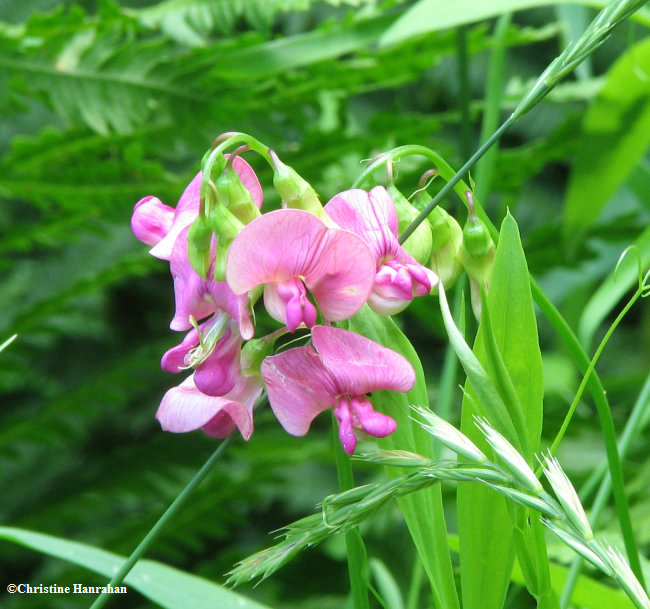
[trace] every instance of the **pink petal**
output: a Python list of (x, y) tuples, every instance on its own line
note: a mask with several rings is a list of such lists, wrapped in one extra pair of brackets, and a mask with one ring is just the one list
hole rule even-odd
[[(162, 259), (169, 260), (176, 240), (179, 234), (197, 218), (200, 207), (200, 194), (203, 177), (200, 171), (191, 181), (181, 196), (174, 213), (173, 222), (166, 235), (155, 246), (150, 252), (154, 256)], [(249, 164), (238, 155), (233, 162), (233, 167), (238, 174), (243, 184), (250, 192), (256, 205), (261, 209), (262, 201), (262, 189), (255, 173)], [(226, 159), (231, 155), (225, 155)]]
[(318, 252), (314, 257), (312, 267), (304, 272), (305, 283), (319, 306), (326, 320), (335, 322), (347, 319), (359, 311), (370, 295), (375, 275), (375, 262), (371, 251), (362, 239), (349, 231), (328, 228)]
[(301, 325), (310, 328), (315, 324), (317, 316), (317, 310), (308, 298), (305, 287), (301, 280), (296, 278), (282, 282), (266, 284), (264, 292), (264, 300), (266, 309), (273, 318), (287, 325), (290, 332), (294, 332)]
[(387, 256), (394, 256), (400, 247), (397, 237), (397, 217), (394, 204), (385, 188), (378, 185), (369, 192), (359, 189), (353, 189), (340, 193), (331, 199), (324, 208), (329, 217), (333, 219), (340, 227), (351, 231), (360, 236), (370, 247), (377, 265)]
[(394, 432), (397, 427), (397, 423), (390, 417), (374, 410), (369, 400), (365, 397), (354, 396), (349, 399), (349, 403), (356, 416), (363, 431), (373, 436), (382, 438), (387, 436)]
[(152, 255), (158, 258), (166, 260), (170, 260), (176, 240), (180, 233), (194, 221), (198, 215), (200, 206), (200, 192), (202, 181), (202, 174), (200, 171), (192, 180), (186, 188), (182, 195), (176, 207), (172, 225), (166, 236), (156, 245), (149, 251)]
[(359, 396), (377, 390), (386, 389), (404, 392), (408, 392), (415, 383), (415, 373), (410, 363), (401, 355), (358, 334), (334, 327), (316, 326), (312, 330), (312, 338), (313, 344), (325, 367), (332, 377), (337, 387), (337, 394), (344, 393)]
[(138, 239), (146, 244), (154, 246), (160, 242), (167, 234), (172, 226), (174, 214), (174, 209), (164, 204), (155, 197), (149, 196), (142, 199), (135, 205), (131, 221), (131, 225), (133, 232)]
[(231, 392), (224, 397), (211, 397), (202, 393), (196, 388), (192, 375), (177, 387), (170, 389), (164, 396), (156, 415), (163, 429), (171, 432), (182, 433), (201, 428), (210, 435), (217, 437), (225, 437), (233, 428), (233, 424), (238, 427), (244, 439), (248, 440), (253, 432), (253, 419), (252, 412), (255, 401), (260, 395), (262, 387), (255, 377), (241, 377)]
[(196, 329), (192, 328), (186, 335), (180, 344), (166, 351), (161, 360), (161, 368), (166, 371), (172, 373), (178, 373), (185, 369), (185, 359), (191, 349), (197, 346), (199, 342), (199, 336)]
[(306, 434), (313, 419), (320, 413), (333, 405), (337, 394), (336, 388), (314, 349), (310, 346), (289, 349), (279, 354), (265, 358), (260, 370), (266, 387), (270, 405), (279, 421), (287, 432), (296, 436), (301, 436)]
[(345, 451), (349, 456), (353, 454), (357, 444), (357, 439), (352, 426), (353, 418), (353, 414), (345, 396), (341, 396), (337, 402), (333, 409), (334, 414), (339, 426), (339, 439)]
[(211, 396), (222, 396), (228, 394), (234, 387), (241, 371), (240, 359), (241, 347), (241, 337), (231, 324), (224, 336), (218, 341), (214, 350), (205, 361), (198, 366), (194, 375), (194, 381), (197, 388), (202, 392)]
[(403, 310), (407, 306), (414, 296), (420, 296), (428, 294), (432, 288), (437, 285), (439, 280), (436, 274), (413, 259), (409, 260), (410, 256), (404, 252), (400, 257), (406, 261), (402, 262), (396, 258), (381, 266), (376, 275), (374, 285), (368, 300), (369, 306), (376, 312), (382, 315), (393, 315)]
[[(350, 232), (327, 228), (324, 223), (311, 213), (296, 209), (287, 209), (270, 212), (256, 219), (246, 226), (232, 243), (226, 265), (227, 282), (236, 294), (242, 294), (259, 285), (273, 283), (282, 283), (303, 276), (308, 289), (312, 292), (325, 317), (332, 321), (340, 321), (356, 313), (368, 298), (374, 277), (375, 266), (372, 254), (359, 238)], [(269, 298), (277, 319), (286, 320), (286, 314), (281, 308), (279, 294), (270, 294)]]
[[(174, 317), (170, 325), (171, 329), (179, 331), (191, 329), (190, 315), (199, 321), (218, 310), (223, 310), (238, 322), (241, 336), (247, 340), (253, 337), (254, 330), (250, 317), (247, 295), (235, 295), (226, 282), (218, 282), (211, 279), (204, 280), (195, 272), (190, 263), (187, 253), (187, 233), (190, 227), (186, 227), (177, 238), (173, 250), (170, 262), (170, 268), (174, 282), (176, 309)], [(207, 277), (211, 277), (211, 269)]]
[(296, 209), (275, 210), (265, 214), (246, 225), (232, 243), (229, 252), (226, 265), (226, 280), (235, 294), (243, 294), (260, 285), (272, 282), (282, 282), (303, 275), (312, 265), (313, 257), (328, 229), (317, 217), (306, 211)]

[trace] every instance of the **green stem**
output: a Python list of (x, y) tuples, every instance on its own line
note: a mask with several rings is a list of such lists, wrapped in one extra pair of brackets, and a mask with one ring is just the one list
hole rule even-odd
[(419, 603), (420, 591), (422, 587), (422, 583), (425, 573), (424, 567), (417, 552), (415, 554), (409, 589), (406, 606), (406, 609), (417, 609)]
[[(113, 587), (119, 586), (160, 533), (169, 520), (176, 515), (195, 489), (206, 477), (227, 447), (232, 441), (232, 435), (224, 440), (183, 490), (176, 498), (128, 558), (107, 585)], [(89, 609), (99, 609), (104, 606), (111, 596), (109, 592), (103, 592), (96, 599)]]
[[(632, 441), (640, 433), (647, 423), (647, 413), (650, 406), (650, 375), (649, 375), (634, 406), (618, 445), (619, 452), (622, 458), (626, 455)], [(589, 514), (592, 527), (596, 529), (611, 492), (611, 478), (607, 473), (607, 464), (604, 465), (596, 470), (583, 486), (579, 494), (583, 502), (600, 480), (600, 487)], [(576, 556), (569, 571), (560, 600), (561, 609), (566, 609), (570, 602), (573, 591), (577, 583), (584, 562), (582, 558)]]
[[(610, 408), (605, 391), (595, 369), (588, 379), (587, 384), (597, 409), (606, 450), (609, 470), (612, 478), (612, 485), (619, 522), (629, 563), (635, 575), (641, 584), (645, 586), (637, 547), (633, 532), (627, 500), (625, 493), (621, 464), (616, 444), (616, 435)], [(569, 350), (583, 376), (588, 370), (590, 362), (579, 341), (563, 317), (544, 293), (538, 284), (531, 275), (531, 290), (535, 301)]]
[[(495, 26), (493, 38), (494, 43), (489, 62), (485, 93), (485, 101), (480, 141), (485, 142), (498, 126), (501, 110), (501, 103), (505, 77), (505, 59), (507, 47), (507, 35), (512, 16), (511, 11), (500, 16)], [(476, 166), (476, 187), (474, 196), (485, 205), (490, 191), (499, 145), (495, 144), (493, 148), (485, 154), (484, 158)]]
[(585, 373), (579, 388), (551, 447), (549, 452), (555, 453), (566, 431), (591, 375), (603, 351), (611, 336), (622, 320), (630, 309), (642, 294), (643, 289), (639, 288), (613, 322), (598, 347)]
[(515, 121), (514, 117), (510, 116), (470, 158), (460, 169), (443, 187), (433, 199), (413, 221), (400, 236), (399, 241), (401, 244), (406, 240), (429, 214), (433, 209), (458, 183), (462, 178), (474, 165), (491, 147)]
[[(367, 556), (364, 543), (357, 527), (345, 532), (348, 567), (354, 609), (369, 609), (367, 577)], [(354, 478), (349, 456), (343, 450), (338, 435), (338, 423), (332, 413), (333, 433), (333, 440), (338, 481), (341, 492), (354, 488)]]
[(467, 158), (471, 153), (473, 148), (472, 143), (472, 135), (470, 113), (470, 103), (471, 95), (469, 81), (469, 70), (467, 36), (467, 26), (460, 26), (457, 30), (457, 47), (458, 69), (459, 93), (459, 100), (461, 123), (461, 158)]

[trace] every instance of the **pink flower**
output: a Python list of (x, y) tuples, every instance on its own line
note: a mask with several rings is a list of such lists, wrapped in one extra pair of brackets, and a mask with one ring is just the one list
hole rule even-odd
[(398, 221), (394, 203), (383, 186), (377, 186), (369, 192), (359, 189), (352, 189), (341, 193), (332, 198), (325, 207), (326, 213), (342, 228), (350, 230), (364, 239), (373, 253), (376, 266), (376, 274), (373, 288), (368, 300), (370, 307), (380, 314), (389, 315), (397, 313), (405, 308), (413, 297), (428, 294), (438, 282), (438, 277), (429, 269), (421, 265), (400, 246), (398, 238)]
[(333, 327), (315, 326), (312, 331), (312, 345), (291, 349), (264, 360), (261, 371), (267, 390), (270, 404), (277, 418), (288, 433), (298, 436), (306, 435), (312, 420), (321, 412), (332, 406), (339, 425), (339, 437), (346, 453), (353, 454), (357, 443), (355, 432), (361, 431), (376, 437), (384, 437), (396, 430), (396, 423), (392, 418), (375, 411), (366, 395), (373, 391), (385, 389), (403, 392), (409, 391), (415, 383), (415, 373), (410, 363), (399, 354), (357, 334)]
[(221, 397), (211, 397), (198, 390), (194, 382), (194, 375), (191, 375), (180, 385), (167, 391), (157, 411), (156, 417), (165, 431), (182, 433), (201, 428), (208, 435), (218, 438), (225, 438), (237, 427), (246, 441), (253, 434), (253, 407), (262, 390), (262, 385), (259, 379), (253, 376), (241, 376), (235, 386), (228, 394)]
[(208, 279), (202, 279), (192, 267), (187, 254), (187, 234), (190, 226), (186, 226), (177, 237), (171, 254), (170, 268), (174, 283), (176, 309), (174, 317), (170, 325), (171, 329), (179, 331), (188, 330), (192, 327), (190, 316), (197, 320), (201, 320), (215, 312), (220, 310), (225, 312), (238, 323), (241, 336), (247, 339), (253, 338), (254, 330), (250, 317), (247, 295), (235, 295), (226, 282), (219, 282), (211, 279), (212, 269), (208, 273)]
[[(132, 228), (136, 237), (145, 243), (153, 246), (149, 253), (163, 260), (170, 260), (175, 241), (182, 230), (192, 224), (198, 216), (200, 204), (200, 193), (203, 176), (200, 171), (193, 179), (182, 194), (175, 210), (164, 204), (157, 198), (149, 196), (139, 201), (135, 206), (131, 222)], [(258, 207), (262, 205), (262, 189), (255, 173), (248, 163), (238, 155), (233, 162), (233, 167), (241, 179), (243, 184), (249, 191)]]
[(226, 263), (226, 280), (235, 294), (243, 294), (264, 283), (264, 301), (269, 314), (293, 331), (302, 324), (311, 328), (316, 321), (317, 314), (315, 306), (307, 297), (308, 289), (326, 320), (341, 321), (354, 315), (366, 302), (374, 279), (375, 265), (371, 251), (359, 237), (348, 231), (329, 228), (313, 214), (299, 209), (285, 209), (270, 212), (254, 220), (243, 229), (232, 243)]
[(194, 383), (198, 390), (210, 396), (222, 396), (230, 392), (236, 383), (241, 371), (240, 359), (242, 339), (235, 324), (226, 314), (219, 312), (197, 329), (193, 328), (188, 332), (182, 342), (165, 353), (161, 362), (161, 367), (168, 372), (177, 373), (189, 368), (195, 368)]

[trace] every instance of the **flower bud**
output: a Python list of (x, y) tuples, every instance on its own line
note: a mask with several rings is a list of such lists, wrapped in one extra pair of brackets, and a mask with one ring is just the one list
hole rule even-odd
[(463, 269), (458, 259), (458, 255), (463, 239), (463, 231), (455, 218), (438, 205), (432, 211), (427, 218), (432, 232), (432, 248), (429, 266), (439, 277), (443, 285), (448, 288), (458, 279)]
[(217, 252), (215, 260), (214, 277), (215, 281), (225, 281), (225, 266), (228, 251), (233, 240), (243, 228), (244, 224), (236, 217), (221, 202), (217, 202), (210, 210), (208, 218), (210, 226), (217, 236)]
[(278, 157), (274, 151), (270, 150), (269, 153), (273, 161), (274, 167), (273, 183), (285, 206), (289, 208), (295, 208), (305, 210), (314, 214), (324, 221), (327, 217), (319, 200), (317, 193), (309, 183), (305, 180), (293, 169), (280, 161)]
[(244, 224), (247, 224), (254, 219), (261, 215), (259, 210), (250, 192), (243, 184), (241, 179), (232, 166), (227, 165), (225, 169), (219, 176), (215, 184), (219, 197), (219, 201), (228, 208), (233, 215)]
[(242, 374), (250, 376), (255, 374), (259, 375), (262, 362), (268, 356), (272, 355), (275, 342), (279, 335), (278, 331), (259, 338), (250, 340), (245, 343), (242, 349), (241, 356), (241, 364)]
[(213, 233), (212, 229), (206, 217), (199, 215), (189, 228), (187, 238), (188, 257), (192, 267), (202, 279), (206, 279), (211, 263), (211, 241)]
[(467, 195), (469, 207), (469, 215), (468, 220), (463, 230), (463, 240), (458, 257), (465, 269), (470, 279), (472, 308), (477, 319), (481, 318), (481, 291), (485, 290), (486, 294), (489, 290), (496, 249), (488, 230), (484, 223), (476, 216), (471, 192), (467, 191)]
[[(431, 229), (427, 222), (422, 222), (401, 246), (421, 264), (426, 264), (429, 260), (432, 244), (432, 238)], [(395, 185), (391, 183), (387, 186), (387, 190), (394, 203), (398, 219), (398, 234), (401, 234), (413, 221), (419, 215), (418, 211), (398, 189)]]

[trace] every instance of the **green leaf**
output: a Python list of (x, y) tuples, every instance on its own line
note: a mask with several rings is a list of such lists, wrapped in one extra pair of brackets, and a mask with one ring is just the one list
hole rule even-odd
[[(357, 315), (348, 321), (348, 328), (400, 353), (409, 360), (415, 370), (417, 379), (414, 387), (408, 394), (386, 391), (373, 392), (372, 401), (376, 409), (394, 418), (398, 425), (396, 431), (388, 437), (378, 441), (381, 448), (388, 450), (407, 450), (434, 459), (433, 445), (429, 434), (409, 417), (411, 403), (427, 407), (428, 401), (424, 371), (413, 346), (390, 318), (377, 315), (366, 305)], [(436, 485), (427, 489), (399, 498), (398, 503), (431, 583), (436, 606), (451, 609), (459, 607), (447, 541), (447, 533), (440, 487)], [(388, 476), (395, 477), (405, 473), (398, 468), (387, 468)]]
[[(387, 30), (380, 40), (380, 46), (388, 46), (427, 32), (435, 31), (492, 18), (506, 12), (522, 10), (543, 6), (562, 4), (566, 0), (492, 0), (488, 3), (483, 0), (457, 0), (453, 2), (446, 0), (420, 0), (396, 21), (394, 25)], [(644, 7), (637, 12), (633, 18), (647, 26), (650, 26), (650, 10)], [(577, 4), (582, 4), (601, 8), (608, 4), (608, 0), (573, 0)]]
[(577, 150), (568, 184), (564, 213), (564, 229), (566, 237), (572, 241), (578, 240), (597, 220), (604, 206), (628, 178), (650, 145), (650, 86), (647, 76), (650, 72), (650, 39), (646, 38), (628, 50), (609, 70), (606, 81), (599, 95), (587, 111), (583, 119), (581, 143)]
[[(508, 215), (503, 222), (498, 244), (485, 316), (480, 325), (474, 350), (479, 363), (487, 368), (497, 380), (496, 389), (506, 406), (519, 448), (530, 463), (541, 434), (543, 388), (541, 355), (526, 262), (514, 217)], [(537, 571), (525, 548), (530, 539), (521, 510), (511, 510), (504, 498), (479, 485), (464, 483), (458, 487), (458, 515), (461, 557), (461, 580), (464, 607), (468, 608), (495, 609), (502, 607), (509, 584), (515, 549), (513, 527), (519, 538), (519, 551), (523, 551), (531, 566), (529, 574)], [(483, 450), (489, 450), (484, 438), (474, 425), (474, 414), (485, 414), (493, 425), (512, 440), (512, 434), (484, 403), (485, 413), (477, 412), (477, 402), (481, 402), (481, 393), (470, 375), (462, 410), (461, 430)], [(526, 581), (537, 596), (541, 596), (539, 572), (535, 574), (535, 582)], [(530, 547), (537, 556), (537, 549), (533, 543)]]
[[(153, 602), (166, 609), (177, 609), (181, 607), (191, 607), (195, 609), (268, 609), (268, 607), (206, 580), (155, 561), (142, 559), (125, 579), (127, 587), (133, 587)], [(10, 527), (0, 527), (0, 538), (76, 564), (110, 578), (119, 568), (126, 558), (92, 546), (32, 531)]]

